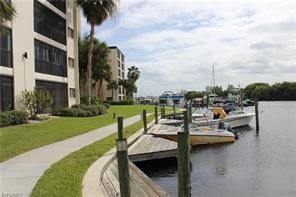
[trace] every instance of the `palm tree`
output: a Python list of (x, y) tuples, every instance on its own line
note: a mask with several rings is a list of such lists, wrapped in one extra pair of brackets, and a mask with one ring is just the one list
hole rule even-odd
[(4, 23), (7, 21), (9, 21), (13, 19), (16, 14), (16, 12), (14, 8), (11, 3), (5, 0), (0, 0), (0, 33), (4, 31), (5, 30)]
[(114, 100), (113, 93), (114, 90), (118, 89), (118, 85), (117, 81), (113, 80), (112, 80), (107, 84), (107, 88), (108, 90), (112, 90), (112, 102)]
[(138, 68), (134, 66), (130, 66), (132, 67), (128, 68), (128, 71), (127, 78), (131, 80), (132, 81), (136, 82), (139, 78), (140, 74), (140, 72)]
[[(102, 84), (103, 80), (109, 82), (111, 78), (112, 73), (110, 65), (108, 63), (108, 59), (109, 49), (105, 42), (101, 42), (101, 41), (95, 38), (94, 38), (91, 69), (92, 75), (92, 81), (94, 84), (98, 81), (99, 86), (98, 84), (97, 95), (99, 95), (100, 96)], [(81, 87), (84, 87), (85, 92), (87, 92), (86, 88), (85, 83), (87, 79), (86, 74), (87, 76), (87, 63), (89, 40), (85, 35), (80, 41), (79, 44), (79, 67), (80, 81)]]
[(93, 44), (95, 29), (95, 25), (99, 25), (116, 11), (117, 6), (114, 0), (77, 0), (77, 4), (82, 8), (83, 15), (85, 16), (87, 21), (90, 25), (89, 45), (88, 52), (87, 76), (87, 101), (89, 105), (91, 102), (91, 80), (92, 76), (91, 72), (92, 58)]
[(137, 92), (137, 88), (136, 84), (135, 84), (137, 80), (138, 80), (140, 76), (140, 72), (138, 68), (134, 66), (133, 66), (129, 68), (128, 69), (127, 79), (120, 79), (118, 84), (122, 86), (125, 88), (127, 97), (129, 99), (133, 99), (133, 94)]

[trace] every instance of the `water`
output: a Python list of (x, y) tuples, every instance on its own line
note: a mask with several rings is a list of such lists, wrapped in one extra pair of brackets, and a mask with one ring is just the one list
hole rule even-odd
[[(259, 102), (259, 110), (263, 111), (260, 116), (260, 133), (257, 137), (255, 130), (255, 119), (251, 122), (250, 127), (239, 128), (240, 138), (235, 143), (215, 145), (206, 145), (194, 148), (191, 158), (192, 169), (191, 178), (192, 196), (207, 197), (228, 197), (232, 196), (249, 197), (253, 196), (280, 197), (296, 197), (296, 102)], [(177, 179), (176, 162), (167, 161), (167, 168), (156, 166), (148, 167), (141, 167), (154, 181), (173, 196), (177, 196)], [(253, 107), (246, 109), (254, 111)], [(162, 160), (162, 167), (164, 165)]]

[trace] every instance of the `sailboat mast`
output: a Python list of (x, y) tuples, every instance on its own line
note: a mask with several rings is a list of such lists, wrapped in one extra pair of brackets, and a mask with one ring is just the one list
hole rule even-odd
[(213, 63), (212, 76), (213, 83), (212, 86), (213, 94), (215, 94), (215, 72), (214, 65)]

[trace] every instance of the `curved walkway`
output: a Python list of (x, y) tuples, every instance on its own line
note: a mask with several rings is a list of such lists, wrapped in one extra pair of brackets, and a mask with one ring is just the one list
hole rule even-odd
[[(117, 132), (117, 123), (114, 123), (107, 126), (100, 128), (94, 130), (65, 140), (48, 145), (38, 148), (17, 156), (4, 162), (0, 163), (0, 190), (1, 196), (29, 196), (31, 192), (38, 180), (49, 167), (54, 163), (71, 153), (84, 147), (113, 133)], [(140, 114), (135, 116), (131, 117), (124, 120), (124, 128), (140, 120)]]

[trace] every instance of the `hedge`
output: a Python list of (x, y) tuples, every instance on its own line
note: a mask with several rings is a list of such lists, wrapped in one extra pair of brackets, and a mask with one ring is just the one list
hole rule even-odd
[(0, 127), (3, 127), (13, 125), (23, 124), (28, 122), (28, 113), (24, 111), (16, 111), (12, 110), (14, 111), (10, 111), (2, 112), (0, 114)]
[(83, 104), (78, 104), (80, 105), (74, 105), (70, 108), (63, 108), (56, 113), (56, 115), (62, 116), (79, 117), (85, 117), (101, 115), (106, 113), (106, 107), (103, 105), (92, 105), (88, 106)]
[(134, 103), (134, 101), (132, 100), (125, 100), (121, 101), (109, 101), (107, 102), (111, 105), (133, 105)]

